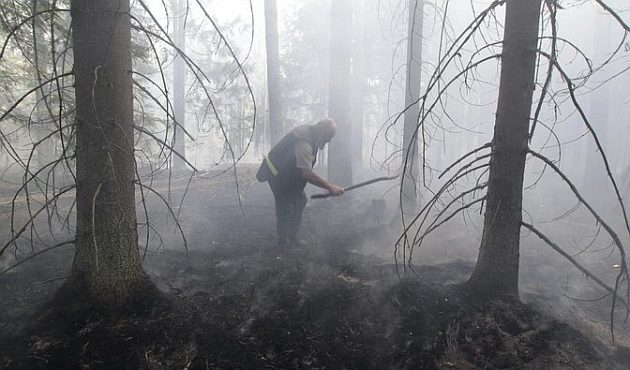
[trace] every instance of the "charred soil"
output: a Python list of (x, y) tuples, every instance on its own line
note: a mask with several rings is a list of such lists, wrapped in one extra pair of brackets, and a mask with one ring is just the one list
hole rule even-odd
[[(293, 369), (354, 369), (593, 368), (622, 368), (629, 355), (622, 348), (612, 353), (608, 346), (589, 339), (576, 330), (517, 300), (481, 301), (464, 290), (461, 284), (472, 271), (471, 263), (459, 261), (432, 266), (417, 266), (414, 271), (400, 271), (392, 262), (357, 250), (365, 241), (391, 243), (384, 229), (347, 216), (348, 212), (359, 214), (363, 210), (323, 203), (307, 210), (304, 233), (312, 242), (307, 246), (281, 249), (273, 243), (273, 211), (264, 189), (249, 189), (249, 204), (256, 222), (244, 226), (238, 206), (227, 207), (232, 200), (212, 204), (222, 212), (217, 216), (203, 215), (204, 210), (184, 213), (184, 219), (200, 221), (188, 226), (196, 233), (189, 251), (163, 248), (148, 255), (144, 265), (163, 295), (149, 307), (129, 307), (125, 314), (100, 313), (86, 305), (76, 305), (77, 297), (51, 300), (69, 269), (72, 253), (70, 249), (56, 250), (0, 277), (0, 330), (0, 368), (15, 369), (58, 368), (90, 368)], [(192, 194), (197, 200), (210, 196), (200, 191)]]

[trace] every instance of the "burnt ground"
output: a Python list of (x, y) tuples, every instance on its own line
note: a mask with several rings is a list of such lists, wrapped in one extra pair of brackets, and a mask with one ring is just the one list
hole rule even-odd
[[(181, 210), (182, 224), (186, 232), (188, 253), (174, 231), (174, 223), (166, 219), (166, 213), (155, 201), (152, 221), (163, 226), (163, 243), (152, 237), (144, 265), (163, 295), (151, 305), (129, 307), (127, 313), (113, 316), (75, 304), (81, 297), (63, 297), (50, 301), (68, 274), (73, 252), (71, 248), (60, 248), (35, 259), (12, 272), (0, 276), (0, 368), (15, 369), (60, 368), (323, 369), (423, 369), (524, 368), (583, 369), (628, 368), (630, 352), (626, 347), (612, 345), (605, 335), (591, 335), (539, 310), (546, 305), (509, 300), (486, 303), (469, 294), (460, 284), (469, 276), (474, 265), (469, 261), (454, 259), (447, 262), (416, 266), (414, 271), (398, 269), (389, 256), (394, 235), (384, 226), (371, 202), (353, 194), (327, 201), (311, 201), (304, 220), (304, 235), (310, 246), (280, 250), (273, 241), (273, 204), (265, 186), (252, 184), (245, 175), (242, 184), (242, 212), (227, 180), (200, 178), (194, 181)], [(184, 186), (175, 182), (172, 189), (181, 193)]]

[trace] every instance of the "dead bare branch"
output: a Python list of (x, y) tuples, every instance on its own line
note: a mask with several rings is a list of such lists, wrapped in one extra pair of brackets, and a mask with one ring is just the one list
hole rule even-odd
[[(548, 245), (553, 249), (560, 254), (583, 273), (590, 278), (597, 284), (613, 295), (613, 301), (618, 300), (629, 310), (627, 300), (622, 297), (618, 296), (618, 284), (616, 284), (614, 288), (608, 285), (587, 269), (562, 249), (562, 248), (552, 241), (540, 231), (532, 225), (524, 222), (521, 222), (523, 226), (535, 234)], [(613, 303), (610, 315), (610, 330), (614, 342), (614, 319), (615, 305)]]

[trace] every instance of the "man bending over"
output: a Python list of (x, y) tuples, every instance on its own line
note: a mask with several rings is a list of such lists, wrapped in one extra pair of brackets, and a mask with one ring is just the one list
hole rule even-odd
[(264, 159), (256, 175), (257, 180), (262, 182), (267, 181), (274, 195), (276, 211), (278, 240), (280, 246), (305, 245), (306, 243), (298, 237), (302, 216), (307, 200), (304, 190), (307, 182), (324, 189), (335, 195), (343, 194), (344, 189), (327, 181), (315, 173), (312, 169), (316, 161), (318, 150), (322, 149), (336, 135), (336, 124), (332, 119), (326, 118), (313, 125), (302, 125), (295, 128), (288, 133), (275, 145)]

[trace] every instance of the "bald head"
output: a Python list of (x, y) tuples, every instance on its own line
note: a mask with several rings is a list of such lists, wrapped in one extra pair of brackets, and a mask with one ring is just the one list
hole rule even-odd
[(329, 118), (325, 118), (317, 122), (314, 126), (317, 139), (317, 144), (319, 149), (323, 149), (326, 144), (331, 141), (331, 139), (335, 136), (337, 129), (336, 124), (333, 119)]

